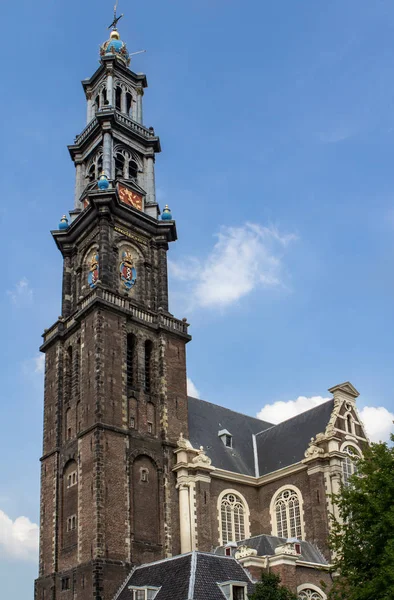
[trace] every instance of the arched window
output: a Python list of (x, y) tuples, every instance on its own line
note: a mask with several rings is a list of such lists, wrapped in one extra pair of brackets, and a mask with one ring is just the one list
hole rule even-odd
[(103, 169), (103, 159), (102, 152), (99, 152), (92, 160), (90, 164), (88, 165), (86, 173), (86, 178), (88, 183), (90, 183), (97, 180), (101, 174)]
[(131, 153), (124, 149), (119, 149), (115, 151), (114, 157), (114, 161), (115, 177), (118, 178), (131, 179), (136, 180), (138, 176), (139, 168), (137, 163), (135, 159)]
[(72, 399), (72, 384), (73, 362), (73, 350), (71, 345), (67, 349), (66, 358), (65, 379), (64, 392), (65, 390), (64, 401), (68, 405)]
[(136, 162), (132, 160), (131, 159), (128, 165), (128, 178), (131, 179), (136, 179), (138, 174), (138, 166)]
[(349, 481), (350, 477), (356, 473), (357, 469), (355, 461), (359, 458), (359, 454), (353, 446), (347, 445), (341, 450), (345, 453), (345, 457), (342, 461), (342, 473), (343, 483), (345, 487), (349, 486)]
[(221, 498), (220, 505), (221, 544), (224, 545), (230, 542), (235, 542), (240, 541), (246, 538), (248, 534), (247, 513), (245, 503), (240, 496), (234, 493), (227, 493)]
[(155, 433), (156, 414), (155, 405), (151, 402), (147, 402), (147, 425), (148, 433), (154, 435)]
[(130, 332), (127, 336), (127, 353), (126, 357), (127, 379), (127, 387), (128, 391), (135, 389), (136, 383), (136, 375), (135, 377), (136, 367), (135, 363), (136, 361), (136, 340), (135, 336)]
[(62, 496), (61, 511), (63, 547), (69, 547), (77, 543), (77, 534), (78, 522), (77, 518), (78, 510), (78, 467), (75, 460), (70, 460), (63, 469), (63, 491)]
[(118, 178), (116, 177), (124, 178), (125, 176), (125, 159), (124, 155), (120, 152), (117, 152), (115, 156), (115, 177)]
[(82, 428), (81, 417), (81, 403), (79, 399), (76, 404), (76, 432), (78, 433), (80, 432)]
[(126, 95), (126, 111), (129, 116), (132, 117), (133, 115), (132, 106), (133, 108), (133, 98), (130, 92), (127, 92)]
[(317, 591), (313, 589), (309, 588), (304, 588), (299, 592), (298, 596), (299, 600), (323, 600), (323, 595), (322, 595)]
[(115, 92), (115, 105), (117, 110), (121, 111), (121, 106), (122, 90), (120, 86), (117, 86)]
[(276, 531), (273, 532), (279, 537), (303, 539), (303, 531), (301, 519), (301, 505), (299, 492), (292, 486), (281, 491), (275, 496), (273, 506), (271, 505), (276, 527)]
[(151, 392), (152, 384), (152, 355), (153, 345), (151, 341), (147, 340), (145, 343), (145, 365), (144, 373), (145, 377), (144, 378), (144, 387), (146, 392), (149, 393)]
[(72, 438), (72, 434), (71, 415), (71, 408), (67, 408), (66, 412), (65, 413), (65, 439), (68, 440)]

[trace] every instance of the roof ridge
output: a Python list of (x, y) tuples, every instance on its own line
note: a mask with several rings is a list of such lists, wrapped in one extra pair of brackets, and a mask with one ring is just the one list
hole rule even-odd
[(189, 585), (188, 596), (188, 600), (193, 600), (194, 598), (195, 577), (196, 577), (197, 555), (199, 554), (195, 551), (192, 551), (191, 556), (190, 574)]
[(142, 564), (135, 567), (134, 568), (133, 572), (136, 570), (149, 567), (155, 565), (170, 561), (179, 559), (184, 557), (189, 556), (193, 553), (192, 552), (188, 552), (188, 553), (181, 554), (174, 556), (158, 560), (153, 562), (145, 563)]
[(279, 423), (272, 425), (272, 427), (268, 428), (267, 429), (262, 431), (255, 434), (254, 433), (255, 436), (268, 432), (268, 431), (298, 418), (302, 415), (304, 415), (309, 412), (314, 411), (329, 403), (335, 401), (333, 400), (335, 399), (331, 398), (324, 402), (299, 413), (296, 415), (285, 420), (279, 422)]
[(257, 417), (253, 417), (227, 407), (216, 404), (200, 398), (196, 398), (191, 396), (188, 396), (188, 398), (209, 404), (239, 415), (246, 417), (255, 421), (260, 421), (258, 422), (264, 423), (271, 426), (271, 427), (276, 426), (276, 425), (263, 420)]
[(125, 587), (128, 581), (131, 577), (136, 569), (136, 567), (133, 567), (131, 571), (124, 580), (121, 585), (118, 589), (113, 599), (113, 600), (117, 600)]

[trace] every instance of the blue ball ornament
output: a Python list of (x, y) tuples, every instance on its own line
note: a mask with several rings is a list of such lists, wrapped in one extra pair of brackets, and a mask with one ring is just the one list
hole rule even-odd
[(109, 182), (108, 177), (104, 174), (106, 173), (102, 173), (98, 181), (98, 188), (101, 190), (107, 190), (109, 187)]
[(167, 220), (172, 220), (172, 215), (171, 211), (168, 206), (169, 205), (166, 205), (161, 216), (161, 219), (166, 221)]
[(64, 230), (68, 228), (69, 227), (68, 220), (66, 216), (67, 215), (63, 215), (63, 216), (60, 221), (58, 228), (60, 230)]

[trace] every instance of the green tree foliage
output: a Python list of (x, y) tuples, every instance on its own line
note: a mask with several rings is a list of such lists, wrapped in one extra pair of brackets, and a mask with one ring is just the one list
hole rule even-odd
[[(332, 600), (394, 600), (394, 448), (383, 443), (375, 444), (365, 450), (364, 457), (357, 462), (357, 474), (351, 478), (349, 487), (343, 489), (340, 495), (333, 498), (339, 509), (341, 522), (333, 521), (333, 528), (330, 540), (331, 547), (336, 557), (334, 567), (339, 576), (335, 581), (329, 597)], [(394, 436), (390, 437), (394, 443)]]
[(297, 596), (291, 592), (288, 588), (280, 585), (280, 577), (272, 573), (266, 573), (262, 572), (261, 582), (256, 584), (254, 593), (250, 596), (250, 600), (297, 600)]

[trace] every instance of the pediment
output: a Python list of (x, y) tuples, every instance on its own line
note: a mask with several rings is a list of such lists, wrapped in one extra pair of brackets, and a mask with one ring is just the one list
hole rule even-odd
[(339, 391), (350, 396), (356, 399), (359, 395), (359, 393), (355, 387), (349, 382), (344, 382), (346, 383), (339, 384), (333, 387), (328, 389), (329, 392), (334, 395), (334, 393)]

